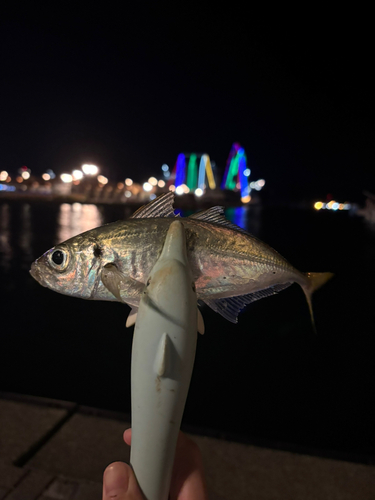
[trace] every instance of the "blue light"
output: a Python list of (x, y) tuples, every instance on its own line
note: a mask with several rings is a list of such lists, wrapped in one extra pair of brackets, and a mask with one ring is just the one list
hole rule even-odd
[(0, 183), (0, 191), (11, 191), (11, 192), (16, 190), (15, 186), (11, 186), (3, 184)]
[(169, 166), (167, 164), (163, 164), (161, 168), (164, 172), (167, 172), (169, 170)]
[(232, 222), (238, 226), (244, 229), (246, 229), (247, 225), (247, 212), (245, 208), (243, 207), (238, 207), (234, 208), (229, 208), (225, 210), (226, 217)]
[(185, 166), (186, 160), (185, 155), (181, 153), (178, 156), (176, 164), (176, 175), (175, 184), (176, 188), (185, 182)]
[(243, 147), (239, 150), (239, 177), (241, 189), (241, 198), (246, 197), (249, 193), (248, 189), (249, 189), (247, 176), (245, 174), (245, 170), (247, 169), (246, 164), (246, 158), (243, 154), (241, 155), (240, 156), (240, 152), (242, 148), (243, 153), (244, 153)]
[(250, 176), (251, 170), (248, 168), (247, 167), (244, 171), (244, 175), (247, 177), (248, 177)]

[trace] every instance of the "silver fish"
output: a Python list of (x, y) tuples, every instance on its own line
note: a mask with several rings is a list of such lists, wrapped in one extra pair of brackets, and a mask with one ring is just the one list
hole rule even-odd
[[(119, 301), (129, 304), (134, 310), (129, 314), (133, 319), (149, 274), (161, 253), (168, 229), (175, 216), (173, 208), (174, 195), (170, 192), (159, 197), (133, 214), (130, 219), (107, 224), (80, 234), (50, 249), (32, 264), (30, 273), (40, 284), (60, 293), (85, 299)], [(236, 323), (239, 312), (249, 303), (274, 294), (286, 288), (296, 281), (304, 291), (312, 316), (311, 294), (331, 277), (333, 273), (302, 273), (297, 270), (272, 248), (226, 219), (222, 207), (214, 207), (180, 220), (185, 228), (188, 259), (190, 264), (198, 298), (229, 321)]]

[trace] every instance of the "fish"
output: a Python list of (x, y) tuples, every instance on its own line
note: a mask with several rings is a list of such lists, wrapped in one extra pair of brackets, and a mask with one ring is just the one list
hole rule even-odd
[[(167, 192), (139, 209), (128, 219), (106, 224), (77, 235), (51, 248), (32, 264), (30, 273), (40, 284), (62, 294), (92, 300), (117, 301), (128, 304), (132, 309), (128, 317), (127, 326), (134, 324), (141, 296), (153, 267), (161, 254), (168, 229), (175, 218), (173, 192)], [(273, 248), (225, 218), (223, 206), (215, 206), (181, 219), (185, 232), (187, 254), (199, 305), (203, 303), (232, 323), (237, 323), (239, 314), (249, 303), (278, 293), (294, 283), (299, 284), (305, 295), (313, 324), (312, 294), (332, 277), (333, 273), (302, 273), (295, 268)], [(204, 330), (200, 317), (200, 330)]]

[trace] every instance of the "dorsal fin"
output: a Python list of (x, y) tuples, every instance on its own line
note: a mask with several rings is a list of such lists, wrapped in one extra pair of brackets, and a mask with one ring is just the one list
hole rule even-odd
[(213, 300), (203, 300), (210, 308), (221, 315), (226, 319), (233, 323), (237, 323), (239, 314), (245, 306), (255, 301), (277, 293), (282, 290), (288, 287), (293, 283), (287, 283), (275, 285), (265, 289), (245, 295)]
[(171, 191), (167, 193), (165, 193), (153, 200), (149, 203), (141, 207), (136, 211), (132, 214), (131, 218), (145, 218), (168, 217), (176, 217), (173, 207), (174, 195)]
[(245, 230), (233, 223), (226, 218), (224, 214), (224, 207), (220, 206), (216, 206), (189, 216), (189, 218), (201, 220), (206, 222), (218, 224), (247, 234)]

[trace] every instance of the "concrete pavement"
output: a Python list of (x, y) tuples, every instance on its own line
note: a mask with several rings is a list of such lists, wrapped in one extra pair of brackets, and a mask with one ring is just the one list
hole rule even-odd
[[(103, 471), (108, 464), (117, 460), (129, 461), (129, 450), (122, 440), (123, 431), (129, 426), (129, 416), (109, 413), (83, 407), (70, 403), (0, 393), (0, 500), (84, 500), (101, 499), (101, 482)], [(209, 491), (211, 500), (352, 500), (373, 500), (375, 496), (375, 466), (266, 448), (204, 436), (189, 434), (202, 451)]]

